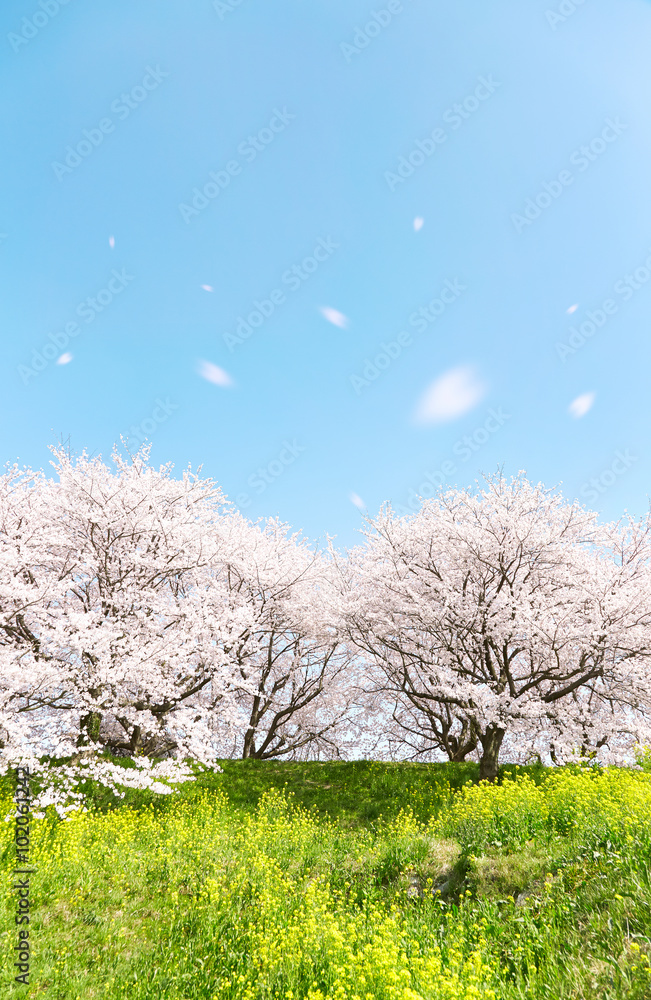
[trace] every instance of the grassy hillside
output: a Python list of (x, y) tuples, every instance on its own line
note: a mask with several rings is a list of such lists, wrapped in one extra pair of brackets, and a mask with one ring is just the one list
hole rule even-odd
[(9, 891), (14, 860), (11, 823), (2, 824), (3, 938), (0, 996), (158, 1000), (258, 1000), (478, 1000), (482, 998), (651, 998), (651, 775), (626, 771), (504, 769), (500, 786), (476, 785), (476, 766), (358, 763), (312, 764), (230, 761), (221, 775), (206, 775), (177, 794), (158, 799), (134, 792), (116, 809), (98, 795), (95, 809), (62, 823), (53, 816), (35, 823), (37, 872), (32, 878), (33, 918), (29, 928), (34, 949), (30, 989), (12, 984), (15, 896)]

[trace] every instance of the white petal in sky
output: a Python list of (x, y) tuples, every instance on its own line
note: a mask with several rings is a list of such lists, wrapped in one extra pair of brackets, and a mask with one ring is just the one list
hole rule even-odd
[(350, 501), (357, 507), (360, 509), (365, 509), (366, 505), (359, 495), (353, 492), (349, 496)]
[(484, 396), (487, 388), (478, 377), (473, 367), (461, 366), (445, 373), (430, 384), (419, 401), (414, 416), (415, 423), (430, 424), (446, 422), (461, 416), (475, 407)]
[(110, 248), (113, 249), (115, 245), (115, 241), (114, 236), (111, 235), (108, 240)]
[(202, 360), (199, 364), (198, 369), (198, 373), (201, 377), (214, 384), (223, 387), (230, 387), (233, 383), (232, 379), (225, 370), (208, 361)]
[(573, 304), (575, 305), (570, 306), (566, 311), (569, 315), (573, 314), (578, 308), (578, 304)]
[(413, 227), (415, 231), (419, 231), (422, 227), (424, 223), (424, 219), (421, 217), (416, 217), (413, 222)]
[(214, 290), (212, 286), (206, 284), (202, 284), (201, 287), (204, 290), (208, 292), (213, 292), (213, 290)]
[(57, 359), (56, 364), (60, 365), (64, 365), (69, 363), (73, 359), (73, 355), (69, 352), (64, 353)]
[(586, 415), (591, 408), (596, 397), (596, 392), (590, 392), (581, 395), (574, 400), (568, 408), (571, 415), (575, 418), (580, 418)]
[(320, 307), (320, 310), (325, 319), (342, 329), (347, 327), (349, 321), (347, 317), (336, 309), (329, 307)]

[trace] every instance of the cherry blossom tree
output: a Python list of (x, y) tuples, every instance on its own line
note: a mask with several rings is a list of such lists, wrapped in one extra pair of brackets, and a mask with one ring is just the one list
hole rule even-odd
[[(169, 466), (152, 469), (146, 448), (125, 459), (115, 450), (110, 469), (100, 458), (72, 457), (55, 448), (53, 479), (29, 470), (8, 469), (0, 485), (0, 766), (28, 762), (37, 770), (41, 756), (75, 759), (68, 778), (90, 773), (114, 788), (120, 769), (95, 757), (101, 749), (139, 761), (143, 786), (159, 786), (176, 772), (163, 758), (191, 759), (212, 766), (226, 744), (246, 757), (340, 756), (350, 730), (345, 721), (352, 702), (351, 657), (329, 620), (325, 593), (332, 589), (328, 560), (276, 520), (252, 524), (232, 508), (217, 485), (186, 470), (177, 480)], [(64, 782), (68, 801), (75, 801), (72, 784)]]
[(542, 739), (554, 764), (577, 758), (598, 758), (604, 763), (631, 763), (635, 755), (635, 747), (648, 742), (651, 716), (650, 691), (650, 608), (649, 568), (651, 561), (651, 520), (648, 516), (637, 520), (625, 515), (619, 522), (597, 526), (589, 564), (583, 564), (583, 575), (576, 580), (583, 593), (575, 616), (575, 634), (562, 655), (582, 666), (591, 662), (599, 669), (584, 683), (556, 701), (550, 699), (540, 720)]
[(453, 757), (475, 740), (480, 752), (480, 777), (494, 781), (505, 734), (530, 744), (554, 732), (557, 746), (581, 744), (589, 723), (592, 742), (614, 738), (624, 718), (635, 719), (637, 736), (648, 731), (645, 692), (648, 688), (651, 645), (651, 608), (649, 580), (649, 520), (599, 527), (595, 514), (520, 476), (509, 482), (501, 476), (486, 479), (483, 490), (450, 490), (424, 502), (417, 514), (397, 518), (388, 506), (367, 523), (365, 548), (350, 553), (351, 568), (341, 575), (342, 611), (350, 638), (367, 657), (401, 707), (395, 719), (408, 732), (423, 726), (418, 736)]
[(330, 621), (325, 594), (331, 586), (329, 562), (297, 534), (291, 534), (288, 526), (274, 519), (253, 524), (235, 512), (221, 523), (223, 556), (212, 567), (218, 579), (218, 596), (225, 587), (234, 608), (241, 609), (250, 626), (245, 642), (233, 650), (235, 698), (246, 724), (236, 738), (234, 748), (243, 757), (265, 759), (283, 756), (339, 756), (346, 741), (347, 722), (356, 690), (351, 683), (352, 657)]
[(225, 496), (215, 484), (188, 471), (175, 480), (169, 467), (151, 468), (146, 447), (129, 460), (114, 452), (112, 470), (97, 458), (72, 458), (55, 449), (55, 480), (27, 470), (8, 469), (0, 483), (0, 717), (4, 766), (17, 759), (71, 756), (87, 745), (97, 745), (141, 757), (161, 757), (171, 752), (209, 764), (215, 759), (214, 724), (237, 726), (239, 717), (232, 686), (233, 649), (242, 650), (252, 629), (245, 606), (234, 607), (224, 586), (219, 600), (210, 567), (220, 557), (220, 524), (229, 516)]

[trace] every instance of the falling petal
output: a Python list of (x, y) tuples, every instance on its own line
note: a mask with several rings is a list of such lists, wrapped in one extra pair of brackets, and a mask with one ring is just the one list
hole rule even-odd
[(115, 241), (114, 236), (110, 235), (108, 240), (110, 248), (113, 249), (115, 245)]
[(415, 423), (429, 424), (446, 422), (461, 416), (475, 407), (485, 395), (487, 387), (480, 380), (472, 367), (463, 366), (448, 371), (431, 383), (424, 392), (417, 406), (414, 416)]
[(213, 292), (213, 290), (214, 290), (212, 286), (206, 284), (202, 284), (201, 287), (204, 290), (208, 292)]
[(578, 304), (573, 304), (575, 305), (570, 306), (566, 311), (569, 315), (573, 314), (578, 308)]
[(350, 501), (359, 509), (365, 509), (366, 505), (359, 495), (353, 492), (349, 496)]
[(214, 364), (208, 361), (202, 360), (199, 364), (197, 371), (200, 376), (213, 384), (224, 387), (228, 387), (232, 385), (233, 381), (226, 371)]
[(349, 321), (347, 317), (336, 309), (329, 307), (321, 307), (320, 310), (325, 319), (342, 329), (347, 327)]
[(575, 418), (580, 418), (586, 415), (591, 408), (595, 400), (596, 396), (596, 392), (588, 392), (577, 397), (570, 405), (568, 409), (569, 413)]
[(73, 355), (69, 352), (65, 352), (57, 359), (56, 364), (60, 365), (64, 365), (69, 363), (73, 359)]
[(424, 223), (424, 219), (421, 217), (416, 217), (413, 222), (413, 227), (415, 231), (419, 231), (422, 227)]

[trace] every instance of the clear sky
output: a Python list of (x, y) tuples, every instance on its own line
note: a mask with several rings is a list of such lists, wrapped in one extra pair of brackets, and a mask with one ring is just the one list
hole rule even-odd
[(201, 466), (249, 516), (278, 515), (314, 539), (335, 534), (342, 545), (356, 542), (362, 503), (373, 513), (387, 500), (404, 510), (439, 483), (464, 485), (499, 466), (561, 488), (611, 518), (647, 510), (651, 451), (651, 4), (645, 0), (392, 0), (375, 4), (367, 0), (105, 0), (5, 0), (1, 10), (2, 204), (0, 215), (3, 369), (0, 430), (1, 460), (47, 467), (49, 446), (63, 435), (75, 450), (108, 456), (119, 435), (150, 438), (154, 463)]

